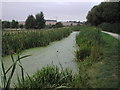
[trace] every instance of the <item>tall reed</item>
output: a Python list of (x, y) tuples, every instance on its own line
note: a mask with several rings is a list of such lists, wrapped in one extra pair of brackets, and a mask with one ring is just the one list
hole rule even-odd
[(73, 74), (71, 70), (67, 68), (68, 69), (61, 70), (63, 69), (58, 68), (58, 66), (53, 65), (49, 65), (45, 67), (44, 67), (40, 70), (38, 70), (35, 74), (34, 72), (33, 76), (29, 76), (29, 75), (25, 77), (25, 80), (23, 81), (19, 79), (18, 78), (18, 82), (15, 87), (19, 89), (20, 88), (24, 89), (23, 88), (27, 89), (27, 90), (36, 88), (37, 90), (38, 88), (41, 89), (47, 88), (52, 89), (67, 88), (78, 88), (82, 87), (83, 84), (82, 84), (80, 76), (77, 74)]
[(103, 41), (101, 35), (101, 30), (95, 27), (83, 26), (80, 31), (80, 32), (76, 37), (76, 42), (79, 47), (79, 48), (76, 52), (77, 59), (79, 60), (83, 60), (87, 57), (91, 56), (91, 58), (97, 61), (99, 54), (101, 54), (101, 49), (100, 51), (101, 46), (103, 43)]
[[(2, 72), (2, 87), (4, 90), (8, 90), (10, 88), (11, 80), (12, 79), (15, 72), (15, 71), (17, 64), (19, 65), (21, 69), (22, 79), (24, 82), (24, 73), (23, 68), (21, 63), (21, 59), (25, 58), (26, 57), (30, 56), (31, 55), (27, 55), (20, 57), (19, 53), (17, 53), (17, 57), (19, 57), (15, 60), (12, 54), (11, 53), (11, 57), (13, 64), (6, 69), (5, 68), (3, 61), (4, 60), (1, 60)], [(10, 73), (10, 75), (7, 74)]]
[(45, 46), (49, 45), (49, 43), (57, 40), (61, 40), (63, 38), (68, 36), (71, 32), (70, 28), (61, 28), (61, 29), (41, 30), (29, 30), (13, 31), (3, 31), (2, 42), (2, 54), (3, 56), (13, 53), (17, 52), (18, 50), (22, 50), (35, 47)]

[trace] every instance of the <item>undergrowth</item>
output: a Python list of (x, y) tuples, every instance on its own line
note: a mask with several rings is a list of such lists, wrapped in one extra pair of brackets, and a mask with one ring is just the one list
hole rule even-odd
[(76, 43), (77, 43), (79, 47), (77, 51), (76, 50), (76, 54), (78, 65), (80, 72), (84, 72), (79, 74), (79, 75), (83, 77), (81, 78), (85, 81), (86, 85), (85, 87), (89, 85), (89, 87), (96, 88), (118, 88), (118, 70), (119, 72), (118, 63), (119, 53), (120, 49), (119, 44), (120, 42), (111, 36), (101, 32), (100, 29), (93, 27), (84, 26), (80, 31), (80, 32), (76, 37)]
[(2, 40), (2, 54), (3, 56), (8, 55), (12, 53), (16, 53), (18, 51), (31, 48), (36, 47), (45, 46), (49, 45), (49, 43), (57, 40), (61, 40), (62, 38), (66, 37), (71, 33), (71, 29), (69, 28), (62, 28), (58, 29), (44, 30), (28, 30), (12, 31), (3, 31)]
[(35, 72), (33, 76), (26, 76), (25, 80), (23, 81), (18, 78), (18, 83), (14, 86), (19, 89), (20, 88), (27, 90), (31, 89), (40, 88), (38, 89), (48, 88), (52, 89), (65, 88), (79, 88), (83, 86), (83, 84), (80, 79), (82, 78), (77, 74), (73, 74), (71, 70), (69, 69), (68, 68), (63, 70), (63, 69), (58, 68), (58, 66), (53, 65), (49, 65), (45, 67), (43, 67), (40, 71), (39, 69), (36, 73)]

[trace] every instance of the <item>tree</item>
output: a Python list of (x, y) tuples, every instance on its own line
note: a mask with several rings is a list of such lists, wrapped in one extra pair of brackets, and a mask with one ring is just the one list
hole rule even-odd
[(37, 29), (41, 29), (45, 27), (45, 21), (43, 12), (39, 12), (41, 13), (36, 14), (36, 27)]
[(87, 21), (93, 25), (97, 26), (98, 25), (104, 22), (109, 23), (120, 23), (120, 2), (102, 2), (102, 3), (98, 5), (93, 7), (91, 10), (91, 12), (90, 10), (87, 16)]
[(19, 27), (19, 28), (23, 29), (24, 25), (20, 24)]
[(35, 28), (35, 19), (33, 15), (29, 15), (26, 20), (25, 23), (25, 25), (26, 29), (30, 29), (31, 27), (31, 29)]
[(61, 22), (57, 22), (55, 25), (56, 28), (63, 27), (63, 24)]
[(18, 28), (18, 21), (12, 20), (12, 22), (10, 24), (10, 28)]
[(2, 28), (10, 28), (10, 22), (8, 21), (2, 21)]
[(77, 23), (77, 26), (80, 26), (81, 22), (79, 20)]

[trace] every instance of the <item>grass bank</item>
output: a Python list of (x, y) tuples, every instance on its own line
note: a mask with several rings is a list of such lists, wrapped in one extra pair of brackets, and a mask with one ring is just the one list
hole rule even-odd
[(101, 32), (100, 29), (93, 27), (82, 27), (80, 31), (79, 35), (77, 35), (76, 40), (77, 45), (78, 43), (79, 48), (76, 52), (76, 55), (79, 68), (80, 72), (80, 74), (79, 74), (84, 81), (86, 85), (92, 88), (118, 88), (118, 69), (119, 71), (118, 65), (118, 61), (120, 49), (120, 47), (118, 43), (120, 43), (119, 41), (111, 36)]
[(27, 30), (11, 31), (3, 31), (2, 40), (2, 55), (4, 56), (12, 53), (16, 53), (18, 51), (22, 50), (36, 47), (45, 46), (49, 45), (49, 43), (57, 40), (61, 40), (62, 38), (66, 37), (71, 33), (71, 29), (69, 28), (61, 28), (59, 29), (43, 30)]

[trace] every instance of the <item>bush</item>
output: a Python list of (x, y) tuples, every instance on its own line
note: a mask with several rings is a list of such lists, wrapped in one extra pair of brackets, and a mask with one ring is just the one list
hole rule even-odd
[(56, 29), (57, 28), (63, 27), (63, 24), (61, 22), (57, 22), (55, 25)]
[(120, 23), (112, 23), (114, 24), (108, 23), (103, 23), (97, 26), (100, 27), (102, 30), (115, 33), (120, 33)]

